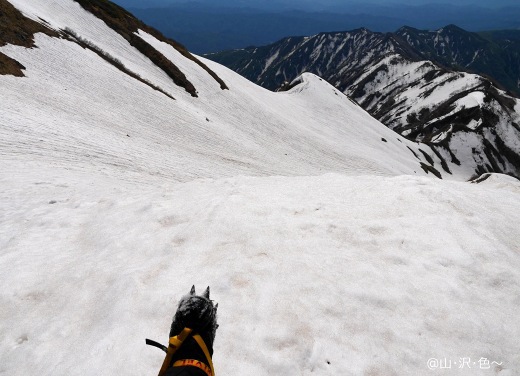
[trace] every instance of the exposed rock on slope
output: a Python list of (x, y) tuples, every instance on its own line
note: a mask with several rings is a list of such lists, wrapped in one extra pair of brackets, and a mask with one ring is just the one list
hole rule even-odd
[(490, 81), (479, 76), (465, 73), (447, 71), (430, 62), (411, 62), (398, 55), (391, 55), (375, 64), (368, 65), (363, 74), (345, 91), (377, 118), (399, 133), (411, 139), (429, 144), (436, 150), (441, 158), (457, 164), (474, 163), (476, 175), (486, 172), (504, 172), (520, 177), (520, 133), (518, 108), (518, 100), (497, 89)]

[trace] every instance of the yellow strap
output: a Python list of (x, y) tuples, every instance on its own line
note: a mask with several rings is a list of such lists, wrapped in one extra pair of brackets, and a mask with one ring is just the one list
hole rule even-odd
[(169, 344), (166, 355), (160, 370), (158, 376), (163, 376), (166, 372), (170, 365), (172, 358), (175, 353), (186, 339), (191, 333), (192, 329), (188, 328), (184, 328), (180, 334), (169, 339)]
[(209, 376), (215, 376), (214, 368), (213, 365), (212, 361), (211, 356), (206, 345), (204, 341), (200, 335), (197, 334), (193, 336), (193, 337), (199, 345), (203, 351), (207, 359), (209, 365), (211, 369), (211, 375)]
[(200, 361), (192, 359), (184, 359), (182, 360), (176, 361), (173, 365), (173, 367), (189, 366), (193, 366), (198, 368), (204, 371), (207, 375), (208, 376), (213, 376), (211, 372), (212, 372), (210, 368), (204, 363)]

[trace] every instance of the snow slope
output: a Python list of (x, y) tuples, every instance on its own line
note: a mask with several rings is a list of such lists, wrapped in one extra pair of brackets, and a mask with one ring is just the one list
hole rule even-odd
[[(406, 173), (425, 174), (409, 148), (427, 163), (416, 144), (396, 135), (328, 84), (311, 75), (304, 76), (306, 83), (298, 91), (276, 95), (251, 83), (213, 62), (205, 61), (231, 88), (225, 91), (199, 66), (183, 57), (170, 46), (141, 31), (140, 35), (178, 65), (197, 89), (199, 98), (193, 98), (119, 35), (73, 1), (58, 0), (29, 5), (24, 1), (12, 1), (34, 19), (42, 18), (58, 29), (69, 29), (119, 60), (127, 67), (174, 97), (175, 101), (125, 74), (92, 52), (70, 41), (36, 34), (36, 49), (9, 45), (0, 48), (2, 52), (18, 61), (27, 68), (23, 80), (8, 76), (2, 77), (3, 126), (0, 132), (3, 158), (9, 161), (21, 157), (11, 149), (27, 150), (41, 161), (69, 168), (83, 168), (86, 163), (110, 174), (132, 179), (141, 173), (184, 181), (200, 177), (233, 176), (237, 174), (272, 175), (315, 175), (327, 172), (361, 173), (365, 172), (387, 175)], [(424, 151), (435, 156), (429, 147), (423, 146)]]
[[(44, 19), (56, 29), (68, 28), (123, 62), (126, 66), (173, 96), (174, 100), (122, 72), (91, 51), (71, 41), (36, 34), (35, 49), (6, 45), (0, 51), (24, 65), (26, 78), (0, 77), (0, 375), (140, 375), (157, 373), (163, 353), (143, 344), (146, 337), (165, 342), (177, 301), (194, 284), (201, 288), (211, 285), (213, 299), (219, 302), (219, 320), (214, 359), (217, 375), (428, 375), (428, 359), (470, 357), (473, 363), (482, 358), (501, 363), (486, 369), (451, 369), (449, 375), (514, 375), (520, 371), (519, 325), (516, 315), (520, 306), (520, 232), (520, 182), (500, 174), (477, 183), (438, 180), (421, 169), (432, 150), (396, 135), (320, 78), (306, 73), (289, 93), (270, 93), (212, 62), (205, 61), (231, 89), (223, 90), (203, 69), (142, 30), (139, 35), (177, 65), (198, 89), (198, 99), (191, 96), (111, 29), (70, 0), (31, 2), (12, 0), (13, 4), (34, 20)], [(444, 176), (463, 181), (464, 174), (449, 176), (439, 169)]]
[(85, 375), (154, 374), (162, 362), (162, 352), (144, 345), (144, 337), (165, 341), (177, 302), (193, 283), (201, 289), (210, 284), (213, 298), (219, 303), (219, 320), (214, 359), (217, 375), (428, 375), (427, 359), (484, 358), (501, 363), (503, 368), (460, 370), (454, 365), (447, 375), (516, 375), (520, 369), (518, 311), (520, 307), (520, 259), (519, 254), (520, 182), (499, 177), (476, 184), (411, 177), (360, 177), (331, 174), (318, 177), (243, 177), (199, 180), (148, 187), (92, 174), (15, 171), (8, 170), (1, 175), (1, 303), (0, 370), (7, 375)]

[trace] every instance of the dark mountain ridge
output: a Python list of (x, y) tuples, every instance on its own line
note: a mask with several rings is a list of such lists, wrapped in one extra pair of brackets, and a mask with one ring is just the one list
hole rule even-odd
[(236, 2), (232, 5), (219, 2), (217, 7), (213, 2), (191, 2), (183, 4), (173, 4), (168, 7), (154, 7), (150, 5), (145, 9), (131, 8), (132, 12), (139, 18), (162, 31), (167, 36), (182, 41), (191, 51), (200, 54), (244, 47), (254, 45), (258, 46), (272, 43), (287, 36), (304, 36), (326, 31), (348, 30), (364, 27), (381, 32), (393, 32), (405, 24), (416, 28), (433, 30), (448, 24), (456, 24), (467, 30), (475, 31), (520, 28), (520, 7), (498, 8), (491, 9), (460, 4), (427, 4), (419, 5), (350, 3), (331, 7), (324, 7), (320, 10), (298, 9), (275, 6), (270, 2), (264, 7), (259, 4), (240, 7)]
[[(365, 28), (361, 28), (346, 32), (325, 32), (314, 35), (313, 39), (325, 37), (329, 40), (343, 38), (348, 42), (344, 45), (336, 46), (347, 59), (357, 59), (360, 54), (353, 51), (353, 45), (349, 42), (362, 31), (370, 35), (371, 42), (363, 44), (363, 51), (374, 51), (376, 58), (391, 50), (399, 53), (411, 61), (430, 60), (442, 67), (449, 69), (482, 75), (493, 81), (496, 86), (509, 91), (517, 97), (520, 93), (520, 38), (520, 32), (508, 31), (477, 33), (466, 31), (454, 25), (449, 25), (436, 31), (421, 30), (406, 26), (400, 28), (394, 33), (373, 32)], [(205, 55), (210, 59), (220, 62), (228, 66), (249, 78), (254, 77), (254, 73), (262, 74), (262, 69), (258, 70), (254, 62), (263, 55), (269, 55), (269, 50), (279, 50), (279, 46), (289, 48), (297, 43), (308, 40), (308, 37), (289, 37), (281, 40), (274, 44), (262, 47), (250, 47), (243, 49), (227, 51)], [(254, 81), (272, 90), (280, 86), (282, 82), (279, 76), (277, 79), (269, 78), (260, 78)], [(255, 57), (245, 73), (243, 63), (250, 55)], [(300, 56), (300, 61), (305, 61), (305, 56)], [(375, 49), (376, 45), (382, 46)], [(303, 55), (298, 50), (297, 54)], [(318, 69), (322, 70), (321, 64)]]
[(475, 33), (466, 31), (455, 25), (449, 25), (436, 31), (430, 31), (420, 30), (409, 27), (402, 27), (396, 33), (413, 48), (420, 53), (423, 59), (431, 60), (441, 65), (460, 71), (465, 71), (486, 76), (496, 81), (501, 86), (517, 95), (520, 93), (518, 83), (520, 76), (520, 60), (513, 59), (520, 56), (520, 43), (507, 42), (507, 34), (515, 34), (514, 31), (503, 31), (503, 37), (497, 37), (493, 39), (486, 37), (489, 33)]

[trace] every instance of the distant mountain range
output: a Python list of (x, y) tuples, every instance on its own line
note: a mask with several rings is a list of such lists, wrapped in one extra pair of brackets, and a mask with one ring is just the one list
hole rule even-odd
[[(318, 1), (312, 0), (271, 0), (267, 2), (260, 2), (253, 0), (220, 0), (217, 2), (219, 7), (232, 8), (242, 8), (270, 10), (334, 11), (348, 11), (353, 9), (357, 11), (383, 7), (410, 6), (422, 6), (436, 4), (444, 6), (448, 4), (445, 0), (401, 0), (390, 2), (387, 0), (370, 0), (366, 1), (356, 0), (347, 1), (343, 0), (322, 0)], [(183, 5), (212, 6), (216, 4), (214, 0), (149, 0), (145, 1), (139, 0), (117, 0), (113, 2), (125, 8), (136, 8), (167, 7)], [(457, 0), (458, 5), (470, 7), (483, 7), (489, 9), (495, 9), (503, 7), (512, 7), (518, 5), (517, 0), (494, 0), (492, 3), (487, 0)]]
[(444, 4), (410, 5), (352, 4), (321, 7), (321, 10), (294, 10), (281, 2), (277, 5), (268, 1), (265, 6), (255, 5), (257, 9), (249, 8), (218, 2), (218, 6), (214, 3), (205, 1), (176, 4), (166, 7), (155, 7), (151, 4), (147, 3), (139, 8), (132, 8), (132, 12), (139, 18), (162, 31), (166, 36), (174, 38), (182, 43), (191, 51), (200, 54), (250, 46), (258, 46), (272, 43), (284, 37), (312, 35), (321, 32), (335, 32), (365, 27), (373, 31), (392, 32), (405, 25), (421, 29), (435, 30), (448, 24), (455, 24), (467, 30), (476, 31), (512, 29), (520, 29), (520, 6), (500, 7), (491, 9), (461, 4), (454, 5)]
[[(341, 39), (342, 34), (348, 42), (350, 36), (355, 35), (360, 31), (367, 32), (370, 36), (370, 45), (364, 46), (363, 53), (382, 43), (391, 42), (398, 51), (412, 61), (429, 60), (435, 61), (439, 66), (451, 69), (475, 73), (486, 76), (496, 82), (498, 86), (517, 94), (520, 94), (520, 30), (508, 30), (476, 33), (466, 31), (454, 25), (449, 25), (435, 31), (419, 30), (408, 26), (402, 27), (394, 33), (384, 33), (372, 32), (365, 28), (345, 33), (323, 33), (311, 38), (311, 40), (322, 35), (334, 35)], [(226, 65), (270, 90), (278, 88), (288, 78), (278, 73), (272, 64), (269, 69), (265, 69), (261, 63), (262, 59), (272, 57), (272, 50), (279, 50), (279, 45), (283, 51), (292, 50), (292, 60), (304, 61), (308, 48), (309, 37), (289, 37), (274, 44), (258, 48), (252, 47), (206, 55), (210, 58)], [(333, 55), (337, 59), (344, 55), (348, 61), (361, 62), (361, 51), (356, 51), (354, 46), (350, 42), (337, 46), (332, 46), (333, 50), (341, 50), (340, 54)], [(312, 66), (316, 73), (328, 76), (323, 65), (318, 63)], [(330, 74), (334, 75), (338, 69), (332, 61), (327, 63), (327, 69), (331, 70)], [(301, 51), (297, 46), (305, 41), (305, 50)], [(339, 88), (344, 90), (349, 83), (345, 82)]]
[[(363, 29), (339, 33), (322, 33), (308, 37), (285, 38), (274, 44), (258, 48), (254, 47), (206, 55), (211, 59), (227, 66), (251, 80), (269, 89), (285, 89), (294, 85), (293, 80), (303, 72), (315, 73), (355, 100), (370, 113), (389, 127), (412, 140), (428, 143), (438, 154), (439, 158), (457, 164), (462, 159), (472, 158), (477, 165), (476, 174), (486, 171), (506, 172), (520, 177), (520, 104), (513, 94), (501, 90), (502, 86), (517, 91), (520, 77), (518, 62), (518, 32), (501, 32), (478, 34), (465, 31), (458, 27), (451, 25), (435, 31), (423, 31), (404, 26), (395, 33), (378, 33)], [(448, 173), (447, 162), (442, 165)]]

